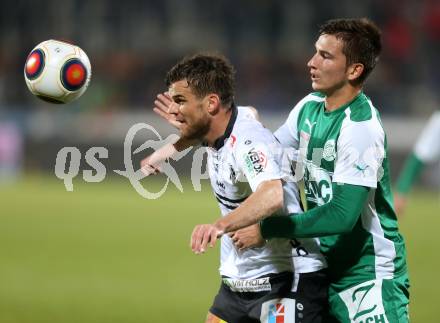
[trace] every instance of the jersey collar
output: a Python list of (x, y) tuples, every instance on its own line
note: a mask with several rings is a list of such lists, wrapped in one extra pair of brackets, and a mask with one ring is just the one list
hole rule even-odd
[[(230, 136), (231, 134), (237, 118), (238, 110), (235, 104), (233, 103), (231, 107), (232, 111), (232, 113), (229, 121), (225, 131), (223, 135), (219, 137), (214, 141), (213, 148), (217, 150), (220, 150), (224, 145), (226, 141)], [(207, 145), (206, 141), (202, 144), (207, 147)]]

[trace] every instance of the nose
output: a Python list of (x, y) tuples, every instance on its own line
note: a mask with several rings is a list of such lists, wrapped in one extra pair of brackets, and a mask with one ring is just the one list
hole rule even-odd
[(178, 114), (180, 105), (175, 102), (172, 102), (169, 106), (168, 112), (171, 114), (177, 115)]
[(315, 65), (315, 60), (316, 54), (312, 56), (308, 62), (307, 65), (310, 68), (316, 68)]

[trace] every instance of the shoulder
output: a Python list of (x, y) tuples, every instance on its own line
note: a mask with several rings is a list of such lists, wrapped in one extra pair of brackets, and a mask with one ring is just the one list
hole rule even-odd
[(323, 102), (325, 100), (325, 96), (322, 93), (318, 92), (312, 92), (303, 98), (296, 104), (295, 108), (302, 108), (307, 105)]
[(344, 111), (346, 116), (342, 124), (340, 135), (348, 137), (352, 140), (354, 139), (364, 141), (374, 141), (378, 140), (383, 141), (385, 134), (378, 111), (375, 108), (368, 97), (364, 96), (363, 98), (349, 107)]
[(241, 115), (245, 118), (251, 118), (259, 121), (260, 120), (258, 111), (255, 107), (251, 106), (238, 106), (238, 113)]
[(231, 135), (234, 144), (232, 149), (237, 150), (247, 149), (251, 147), (263, 145), (263, 146), (274, 145), (278, 144), (273, 134), (270, 130), (266, 128), (257, 120), (253, 118), (242, 118), (238, 117)]
[(317, 92), (312, 92), (306, 96), (301, 99), (294, 107), (289, 114), (288, 119), (288, 123), (292, 123), (293, 121), (295, 124), (297, 119), (298, 121), (298, 117), (302, 114), (304, 110), (315, 109), (317, 105), (321, 103), (325, 100), (325, 96), (321, 93)]
[(246, 138), (264, 139), (265, 138), (273, 138), (273, 135), (271, 131), (263, 126), (263, 124), (257, 120), (253, 118), (238, 118), (234, 127), (233, 132), (237, 137), (237, 143), (239, 143)]

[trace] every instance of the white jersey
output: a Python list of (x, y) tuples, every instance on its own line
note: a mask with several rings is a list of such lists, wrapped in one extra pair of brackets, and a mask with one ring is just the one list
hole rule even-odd
[[(234, 110), (224, 135), (217, 140), (212, 148), (208, 146), (208, 168), (212, 187), (223, 216), (229, 213), (240, 205), (263, 181), (278, 179), (286, 179), (291, 175), (281, 169), (281, 147), (271, 132), (262, 125), (255, 117), (251, 110), (245, 107), (239, 107)], [(327, 267), (324, 258), (319, 251), (319, 239), (298, 239), (293, 241), (285, 239), (270, 239), (264, 247), (248, 249), (244, 251), (237, 250), (229, 236), (224, 235), (221, 240), (221, 254), (220, 275), (236, 279), (252, 279), (272, 273), (279, 273), (285, 271), (294, 271), (299, 273), (312, 272)], [(296, 183), (283, 181), (284, 201), (284, 208), (277, 213), (281, 214), (298, 213), (302, 212)]]
[(424, 129), (418, 140), (414, 149), (415, 154), (422, 162), (426, 163), (430, 163), (436, 161), (440, 159), (440, 144), (439, 140), (440, 136), (440, 111), (436, 111), (431, 117), (427, 125)]

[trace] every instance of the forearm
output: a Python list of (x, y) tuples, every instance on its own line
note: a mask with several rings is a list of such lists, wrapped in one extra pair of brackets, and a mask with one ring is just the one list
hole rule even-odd
[(224, 233), (231, 232), (256, 223), (262, 219), (273, 214), (274, 213), (283, 206), (283, 192), (281, 180), (272, 180), (270, 181), (262, 182), (256, 191), (249, 196), (241, 205), (226, 216), (216, 221), (214, 225)]
[(397, 192), (401, 194), (407, 194), (410, 190), (415, 181), (418, 177), (420, 173), (424, 166), (424, 164), (413, 152), (408, 158), (405, 163), (404, 167), (399, 176), (396, 187)]
[(261, 223), (262, 236), (266, 239), (273, 238), (301, 238), (318, 237), (346, 233), (351, 231), (356, 223), (368, 197), (368, 188), (360, 186), (345, 184), (343, 185), (333, 184), (333, 199), (328, 203), (310, 210), (301, 214), (292, 214), (288, 216), (277, 216), (264, 219)]

